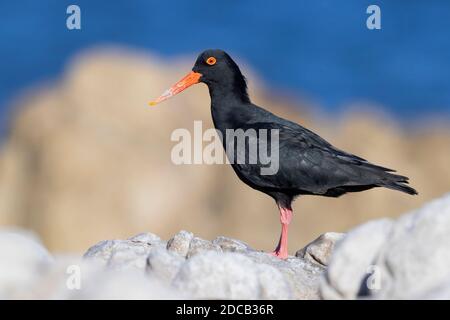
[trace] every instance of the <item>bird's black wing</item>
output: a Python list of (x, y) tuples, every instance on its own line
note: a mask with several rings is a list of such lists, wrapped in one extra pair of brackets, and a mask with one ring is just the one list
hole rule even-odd
[[(243, 131), (251, 128), (256, 130), (265, 129), (269, 131), (274, 130), (278, 133), (278, 143), (270, 140), (269, 145), (278, 156), (279, 171), (272, 175), (261, 175), (261, 164), (256, 165), (242, 164), (235, 166), (235, 170), (241, 178), (249, 179), (250, 184), (262, 188), (284, 191), (290, 190), (294, 192), (337, 196), (350, 191), (359, 191), (378, 186), (382, 186), (413, 194), (415, 190), (403, 184), (408, 182), (408, 177), (392, 174), (393, 170), (372, 164), (364, 159), (338, 149), (313, 132), (299, 125), (291, 123), (261, 122), (253, 122), (242, 126)], [(272, 156), (272, 162), (277, 159)]]

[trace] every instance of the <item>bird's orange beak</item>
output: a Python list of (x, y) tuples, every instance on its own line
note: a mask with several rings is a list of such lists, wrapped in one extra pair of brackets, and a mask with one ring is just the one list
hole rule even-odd
[(200, 78), (201, 78), (202, 74), (192, 71), (189, 73), (179, 81), (176, 83), (171, 87), (164, 92), (161, 96), (154, 100), (148, 103), (151, 107), (161, 102), (170, 98), (183, 91), (189, 87), (193, 85), (198, 83)]

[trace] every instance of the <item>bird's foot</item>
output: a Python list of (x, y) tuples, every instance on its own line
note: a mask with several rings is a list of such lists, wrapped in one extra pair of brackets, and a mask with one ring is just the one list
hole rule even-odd
[(284, 252), (280, 250), (279, 252), (279, 250), (275, 250), (275, 251), (268, 253), (271, 255), (280, 259), (283, 259), (284, 260), (288, 258), (288, 253), (286, 252)]

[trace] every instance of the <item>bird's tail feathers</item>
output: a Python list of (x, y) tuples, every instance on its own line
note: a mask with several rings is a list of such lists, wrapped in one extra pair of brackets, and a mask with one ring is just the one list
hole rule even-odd
[(384, 179), (383, 183), (380, 184), (380, 186), (399, 191), (412, 195), (417, 195), (418, 193), (415, 189), (407, 185), (409, 182), (409, 178), (404, 176), (388, 173), (387, 172), (387, 177)]

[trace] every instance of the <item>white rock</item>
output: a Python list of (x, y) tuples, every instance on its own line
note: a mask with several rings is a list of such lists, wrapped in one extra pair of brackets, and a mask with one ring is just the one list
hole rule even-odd
[(408, 215), (402, 216), (395, 225), (387, 242), (380, 252), (377, 264), (381, 269), (381, 289), (372, 293), (378, 299), (409, 299), (440, 287), (445, 283), (449, 284), (450, 274), (450, 193), (447, 196), (432, 202)]
[[(325, 269), (321, 266), (315, 265), (302, 258), (290, 257), (285, 262), (266, 253), (253, 250), (241, 241), (220, 236), (212, 242), (192, 236), (191, 242), (189, 233), (181, 232), (173, 238), (183, 239), (184, 243), (175, 249), (174, 240), (168, 245), (158, 237), (150, 233), (140, 234), (126, 240), (111, 240), (103, 241), (91, 247), (83, 257), (58, 255), (54, 260), (37, 240), (25, 233), (17, 232), (0, 232), (0, 271), (0, 280), (2, 297), (16, 299), (174, 299), (182, 298), (261, 299), (318, 299), (318, 279)], [(186, 246), (189, 241), (189, 248), (185, 258)]]
[(0, 298), (7, 298), (38, 280), (41, 275), (46, 273), (52, 264), (53, 260), (49, 253), (42, 245), (38, 239), (32, 233), (13, 229), (2, 229), (0, 232)]
[(225, 252), (246, 252), (250, 250), (252, 250), (247, 244), (239, 240), (234, 239), (222, 236), (218, 237), (211, 242), (214, 244), (220, 246), (221, 249)]
[[(183, 231), (174, 236), (167, 244), (157, 236), (149, 233), (140, 234), (126, 240), (109, 240), (100, 242), (89, 249), (83, 258), (57, 256), (54, 260), (36, 238), (27, 232), (15, 230), (0, 230), (0, 298), (13, 299), (124, 299), (204, 298), (211, 299), (343, 299), (367, 298), (372, 299), (449, 299), (450, 292), (450, 194), (394, 221), (386, 219), (371, 221), (352, 230), (345, 235), (329, 233), (323, 235), (298, 252), (296, 257), (281, 260), (261, 251), (255, 251), (241, 241), (220, 236), (212, 242), (195, 237), (191, 233)], [(76, 271), (79, 266), (79, 288), (73, 288)]]
[(193, 233), (187, 231), (181, 230), (183, 231), (178, 232), (173, 238), (168, 241), (167, 246), (167, 250), (175, 252), (184, 257), (186, 257), (188, 253), (191, 241), (194, 237)]
[(97, 274), (87, 282), (82, 290), (74, 292), (73, 299), (178, 299), (183, 297), (180, 293), (176, 292), (156, 278), (146, 276), (141, 273), (131, 272), (131, 270), (111, 270), (107, 269)]
[(198, 253), (185, 263), (174, 280), (174, 286), (182, 291), (190, 292), (195, 298), (222, 299), (258, 299), (271, 298), (286, 299), (291, 297), (289, 286), (279, 271), (273, 267), (263, 264), (258, 265), (249, 258), (237, 253), (221, 253), (210, 251)]
[(362, 281), (369, 275), (369, 267), (375, 263), (377, 253), (384, 244), (389, 235), (393, 222), (387, 219), (382, 219), (369, 222), (354, 229), (345, 236), (335, 247), (335, 251), (330, 260), (325, 280), (321, 287), (322, 296), (326, 299), (337, 299), (341, 298), (348, 299), (354, 299), (359, 293)]
[(187, 259), (197, 254), (208, 251), (221, 252), (222, 252), (222, 250), (220, 246), (216, 244), (214, 244), (210, 241), (205, 240), (197, 237), (194, 237), (191, 241), (187, 255)]
[(141, 234), (128, 240), (112, 240), (102, 241), (92, 247), (84, 254), (84, 258), (99, 262), (109, 267), (119, 269), (130, 268), (145, 269), (147, 262), (147, 258), (151, 251), (157, 248), (166, 247), (165, 243), (159, 240), (159, 237), (147, 234)]
[(427, 292), (423, 293), (420, 294), (414, 297), (412, 297), (412, 299), (417, 300), (450, 300), (450, 281), (447, 281), (441, 285)]
[(162, 242), (163, 242), (160, 237), (152, 233), (147, 232), (145, 233), (141, 233), (130, 238), (128, 240), (135, 242), (148, 243), (146, 244), (153, 245), (158, 245)]
[(331, 259), (329, 267), (325, 277), (321, 281), (321, 292), (323, 297), (329, 299), (337, 299), (344, 298), (348, 299), (361, 298), (388, 299), (409, 299), (445, 296), (449, 292), (450, 264), (450, 193), (440, 199), (436, 200), (413, 212), (400, 217), (397, 221), (381, 220), (375, 220), (358, 227), (351, 231), (347, 235), (336, 247)]
[(93, 260), (86, 259), (82, 260), (78, 257), (58, 257), (50, 270), (38, 279), (27, 286), (9, 297), (15, 299), (62, 299), (66, 300), (71, 299), (173, 299), (186, 298), (159, 279), (151, 276), (132, 268), (125, 269), (105, 268), (104, 264), (100, 264)]
[(342, 239), (346, 235), (342, 233), (328, 232), (323, 234), (302, 249), (296, 252), (296, 256), (303, 258), (313, 263), (316, 263), (323, 266), (328, 266), (331, 255), (337, 242)]
[(147, 270), (151, 275), (164, 281), (167, 283), (171, 283), (171, 282), (179, 271), (182, 265), (185, 261), (184, 257), (163, 248), (159, 248), (150, 252), (147, 259)]

